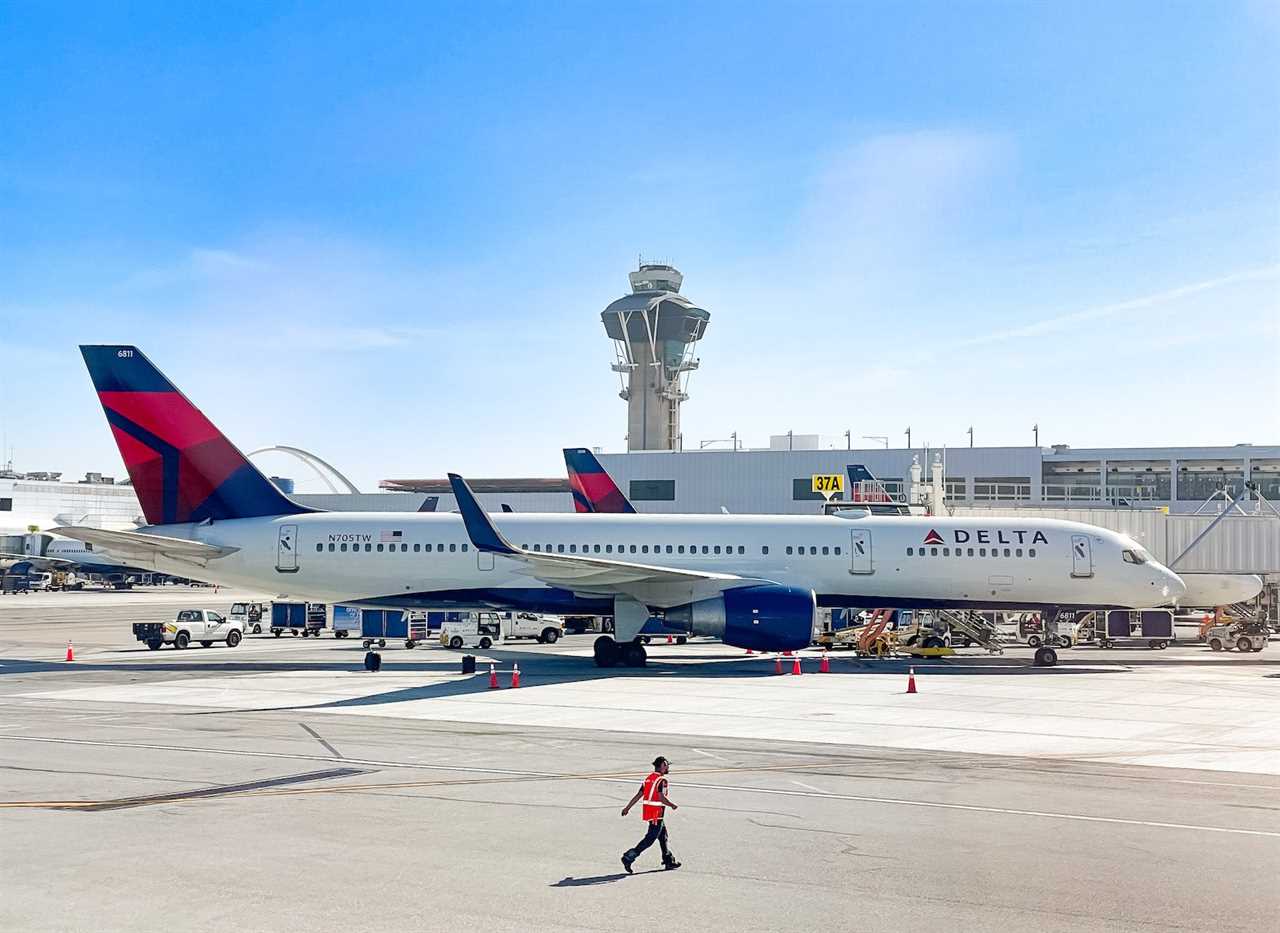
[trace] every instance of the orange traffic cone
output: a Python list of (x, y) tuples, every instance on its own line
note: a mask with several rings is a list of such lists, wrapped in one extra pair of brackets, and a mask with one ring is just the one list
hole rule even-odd
[(821, 673), (829, 673), (830, 671), (829, 658), (826, 652), (822, 653), (819, 671)]
[(499, 689), (499, 684), (495, 668), (493, 663), (490, 664), (489, 679), (489, 683), (488, 685), (489, 689)]
[(520, 674), (518, 664), (514, 664), (511, 679), (511, 688), (518, 688), (520, 685)]
[(745, 652), (746, 655), (753, 655), (753, 653), (752, 649), (747, 648)]
[(791, 675), (798, 675), (802, 674), (800, 657), (798, 655), (794, 657)]
[(775, 674), (779, 675), (783, 673), (781, 665), (781, 656), (775, 656)]
[(667, 637), (666, 641), (668, 645), (673, 644), (673, 639), (672, 635), (668, 634)]
[(788, 650), (783, 651), (783, 656), (787, 657), (791, 657), (792, 655), (792, 651)]
[(914, 674), (914, 669), (912, 666), (909, 670), (908, 682), (907, 686), (906, 693), (911, 694), (917, 694), (917, 689)]
[(65, 660), (69, 662), (74, 660), (74, 654), (71, 640), (68, 640), (66, 653)]

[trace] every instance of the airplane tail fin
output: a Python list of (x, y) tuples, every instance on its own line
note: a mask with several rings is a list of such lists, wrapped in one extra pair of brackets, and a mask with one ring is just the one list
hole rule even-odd
[(155, 525), (301, 513), (315, 511), (292, 501), (264, 476), (135, 346), (82, 346), (80, 349), (148, 523)]
[(576, 512), (624, 513), (635, 513), (635, 509), (589, 449), (582, 448), (570, 448), (563, 451), (567, 471)]

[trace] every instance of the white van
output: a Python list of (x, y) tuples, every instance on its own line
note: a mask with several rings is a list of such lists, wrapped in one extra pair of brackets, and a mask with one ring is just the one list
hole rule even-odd
[(47, 591), (51, 589), (53, 578), (51, 573), (47, 572), (40, 572), (28, 574), (28, 582), (30, 591)]
[(471, 647), (487, 650), (500, 638), (500, 620), (496, 613), (488, 612), (466, 614), (461, 621), (446, 621), (441, 624), (440, 644), (445, 647), (456, 649)]

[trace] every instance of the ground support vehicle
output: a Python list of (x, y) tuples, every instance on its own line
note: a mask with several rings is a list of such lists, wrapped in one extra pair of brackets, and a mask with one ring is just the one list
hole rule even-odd
[(1099, 614), (1101, 624), (1095, 623), (1095, 627), (1099, 646), (1105, 648), (1126, 645), (1136, 645), (1145, 644), (1152, 649), (1165, 649), (1175, 640), (1174, 623), (1174, 613), (1169, 610), (1110, 610)]
[(307, 604), (303, 603), (281, 602), (272, 602), (271, 607), (270, 631), (274, 636), (279, 637), (285, 632), (290, 632), (295, 636), (301, 634), (305, 637), (307, 633)]
[(503, 620), (503, 639), (532, 639), (545, 644), (554, 644), (564, 633), (563, 623), (558, 617), (525, 612), (504, 613)]
[(669, 636), (678, 644), (686, 644), (689, 636), (683, 630), (668, 629), (660, 618), (650, 617), (640, 631), (639, 638), (642, 644), (649, 644), (654, 639), (664, 640)]
[(243, 623), (231, 620), (216, 611), (205, 609), (186, 609), (178, 612), (173, 622), (161, 623), (157, 622), (133, 623), (132, 630), (136, 639), (146, 644), (149, 649), (157, 650), (165, 644), (171, 644), (176, 650), (184, 649), (197, 640), (206, 649), (216, 642), (223, 642), (229, 647), (236, 647), (243, 637)]
[(1269, 630), (1265, 623), (1257, 620), (1240, 620), (1232, 623), (1215, 626), (1207, 631), (1207, 643), (1213, 651), (1229, 650), (1234, 647), (1242, 653), (1262, 651), (1269, 643)]
[(501, 638), (500, 619), (496, 613), (489, 612), (465, 613), (462, 620), (455, 622), (446, 622), (442, 625), (439, 638), (442, 646), (454, 649), (473, 647), (486, 651)]
[(262, 634), (264, 621), (269, 624), (270, 609), (267, 604), (259, 602), (237, 602), (232, 604), (229, 614), (229, 619), (242, 623), (245, 633)]
[(418, 642), (410, 638), (406, 613), (402, 610), (361, 609), (361, 636), (366, 649), (376, 644), (380, 647), (385, 647), (388, 639), (404, 639), (406, 648), (413, 648)]
[(29, 576), (25, 573), (18, 574), (12, 573), (0, 574), (0, 594), (8, 595), (15, 594), (24, 594), (30, 592)]
[(341, 605), (334, 605), (332, 612), (332, 630), (335, 638), (346, 638), (353, 632), (359, 633), (361, 629), (361, 610), (357, 607)]

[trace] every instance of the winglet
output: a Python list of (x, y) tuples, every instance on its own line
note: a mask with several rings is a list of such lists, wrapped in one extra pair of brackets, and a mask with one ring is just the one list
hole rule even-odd
[(496, 528), (476, 499), (472, 491), (463, 478), (459, 474), (449, 473), (448, 477), (468, 534), (473, 545), (481, 551), (503, 554), (515, 554), (519, 552), (510, 544)]

